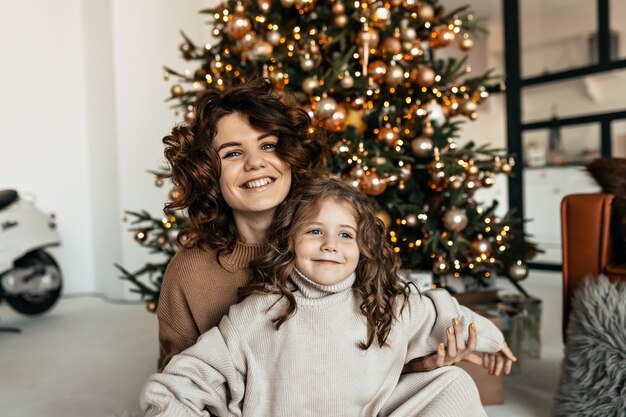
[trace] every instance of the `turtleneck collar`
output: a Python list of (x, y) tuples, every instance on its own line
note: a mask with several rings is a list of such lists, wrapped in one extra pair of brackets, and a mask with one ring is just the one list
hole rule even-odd
[(320, 299), (332, 295), (346, 292), (351, 289), (356, 279), (356, 275), (354, 272), (344, 279), (337, 283), (332, 285), (325, 285), (319, 284), (311, 280), (302, 274), (301, 272), (294, 268), (294, 271), (291, 275), (291, 280), (298, 289), (301, 296), (308, 299)]
[(256, 256), (260, 254), (263, 244), (237, 242), (231, 253), (222, 254), (219, 258), (221, 264), (227, 271), (232, 272), (248, 268), (249, 262)]

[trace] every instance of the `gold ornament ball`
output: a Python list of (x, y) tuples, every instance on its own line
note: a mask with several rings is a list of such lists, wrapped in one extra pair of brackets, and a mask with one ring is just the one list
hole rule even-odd
[(433, 272), (438, 275), (442, 275), (446, 274), (449, 270), (450, 269), (450, 265), (441, 257), (439, 257), (437, 261), (433, 264)]
[(252, 26), (250, 20), (246, 17), (242, 15), (233, 15), (229, 20), (226, 27), (226, 31), (228, 35), (231, 39), (237, 40), (243, 38), (251, 30)]
[(315, 63), (313, 59), (309, 57), (309, 58), (304, 57), (300, 59), (300, 66), (302, 70), (307, 72), (313, 70), (315, 67)]
[(380, 178), (375, 171), (368, 171), (362, 178), (360, 183), (360, 187), (363, 192), (371, 196), (376, 196), (380, 195), (385, 192), (387, 186), (385, 180)]
[(436, 75), (434, 71), (429, 67), (422, 65), (418, 66), (417, 82), (422, 86), (428, 87), (434, 84)]
[(520, 281), (524, 279), (528, 276), (529, 270), (528, 266), (524, 262), (518, 261), (508, 267), (507, 271), (507, 275), (512, 279), (516, 281)]
[(266, 13), (267, 13), (271, 10), (272, 4), (271, 0), (258, 0), (257, 4), (261, 12)]
[(378, 140), (383, 140), (387, 142), (388, 146), (393, 147), (399, 139), (399, 135), (396, 129), (392, 128), (391, 125), (386, 125), (385, 127), (381, 128), (377, 136)]
[(349, 17), (345, 14), (338, 14), (340, 15), (336, 15), (333, 19), (333, 26), (336, 28), (341, 29), (346, 27), (349, 22)]
[(151, 313), (155, 313), (157, 309), (158, 304), (157, 302), (153, 300), (148, 300), (150, 301), (146, 301), (145, 306), (146, 304), (146, 310)]
[(344, 14), (345, 12), (345, 7), (341, 0), (336, 0), (338, 1), (335, 1), (332, 7), (332, 10), (333, 14), (338, 15)]
[(170, 91), (173, 97), (180, 97), (184, 95), (184, 90), (182, 86), (178, 84), (176, 84), (172, 86)]
[(467, 170), (469, 175), (471, 176), (475, 176), (479, 174), (480, 170), (478, 166), (474, 164), (470, 164)]
[(194, 111), (193, 109), (186, 112), (184, 118), (187, 123), (192, 124), (195, 122), (196, 116), (195, 109)]
[(314, 112), (316, 117), (321, 120), (324, 120), (328, 118), (333, 116), (333, 115), (337, 109), (338, 105), (336, 101), (333, 98), (327, 97), (321, 99), (316, 105)]
[(461, 50), (466, 52), (472, 49), (474, 45), (474, 41), (466, 34), (460, 39), (459, 43), (459, 47)]
[(341, 87), (345, 89), (349, 89), (353, 87), (354, 85), (354, 79), (351, 75), (347, 74), (348, 75), (344, 75), (340, 82)]
[(367, 43), (369, 49), (377, 47), (380, 40), (378, 30), (371, 28), (367, 28), (369, 29), (360, 31), (357, 37), (357, 44), (363, 47)]
[(155, 180), (155, 186), (158, 187), (162, 187), (164, 184), (164, 180), (162, 178), (158, 177)]
[(431, 123), (427, 123), (423, 126), (421, 135), (428, 138), (432, 138), (434, 136), (435, 130)]
[(452, 207), (446, 211), (442, 217), (442, 220), (445, 228), (453, 232), (460, 232), (465, 229), (468, 223), (468, 218), (465, 210), (457, 207)]
[(419, 8), (418, 13), (418, 15), (422, 20), (427, 21), (431, 21), (435, 16), (435, 12), (434, 8), (430, 5), (426, 3), (425, 3)]
[(235, 6), (234, 9), (234, 13), (237, 14), (242, 15), (245, 11), (245, 6), (239, 1), (238, 1)]
[(385, 39), (381, 46), (382, 53), (385, 55), (394, 55), (399, 54), (402, 50), (402, 45), (401, 41), (397, 38), (392, 36)]
[(506, 174), (510, 174), (512, 171), (512, 167), (511, 165), (507, 163), (503, 163), (500, 168), (501, 172), (502, 172)]
[(411, 27), (406, 27), (408, 28), (404, 28), (401, 32), (401, 39), (406, 42), (408, 42), (412, 44), (417, 38), (417, 33), (415, 29)]
[(469, 115), (474, 112), (478, 109), (478, 104), (471, 100), (467, 100), (462, 104), (461, 109), (461, 110), (464, 114)]
[(316, 76), (311, 76), (304, 79), (302, 85), (302, 91), (309, 95), (312, 95), (314, 90), (319, 87), (319, 81)]
[(290, 8), (291, 7), (295, 4), (295, 0), (280, 0), (281, 5), (286, 8)]
[(386, 71), (385, 77), (385, 81), (390, 85), (395, 87), (402, 83), (404, 79), (404, 70), (401, 66), (397, 65), (390, 65)]
[(383, 209), (375, 211), (375, 216), (381, 220), (386, 228), (389, 228), (391, 224), (391, 218), (389, 214), (384, 210)]
[(372, 62), (368, 66), (368, 72), (372, 77), (375, 82), (379, 84), (385, 80), (385, 76), (387, 71), (387, 65), (381, 60), (377, 60)]
[(176, 188), (174, 188), (170, 191), (169, 196), (170, 201), (174, 201), (180, 198), (181, 196), (181, 192)]
[(148, 237), (148, 233), (145, 229), (141, 228), (137, 228), (139, 229), (135, 229), (134, 238), (135, 240), (141, 244), (142, 244), (146, 241)]
[(477, 189), (481, 184), (480, 182), (473, 178), (469, 178), (466, 182), (465, 185), (466, 189), (471, 191)]
[(156, 245), (161, 247), (165, 245), (169, 240), (166, 234), (159, 234), (155, 240), (155, 243)]
[(279, 45), (282, 36), (280, 32), (275, 30), (268, 32), (266, 36), (268, 42), (275, 46)]
[(346, 124), (347, 120), (347, 113), (346, 109), (342, 106), (338, 105), (336, 110), (331, 117), (324, 120), (323, 125), (324, 129), (329, 132), (339, 132), (343, 130)]
[(412, 214), (408, 214), (405, 218), (406, 222), (406, 225), (410, 227), (416, 227), (418, 223), (418, 218), (416, 214), (410, 213)]
[(433, 143), (431, 139), (426, 137), (419, 137), (411, 141), (411, 148), (413, 153), (416, 157), (423, 158), (427, 157), (431, 155), (433, 150)]
[(494, 185), (495, 183), (495, 176), (494, 174), (490, 172), (486, 172), (483, 176), (481, 180), (483, 187), (488, 188)]
[(431, 48), (441, 48), (446, 46), (453, 42), (455, 38), (455, 33), (446, 26), (440, 26), (433, 31), (430, 35), (430, 44)]
[(489, 240), (484, 238), (480, 238), (472, 242), (472, 245), (475, 250), (477, 255), (481, 255), (484, 254), (488, 257), (490, 255), (492, 250), (492, 246)]
[(365, 172), (362, 166), (360, 165), (356, 165), (350, 172), (350, 173), (351, 178), (362, 179), (365, 174)]

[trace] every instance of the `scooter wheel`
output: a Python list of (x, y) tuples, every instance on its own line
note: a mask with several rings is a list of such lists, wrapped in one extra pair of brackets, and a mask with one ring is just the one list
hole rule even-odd
[(43, 250), (37, 250), (27, 254), (15, 262), (15, 267), (22, 268), (35, 267), (41, 270), (41, 274), (55, 274), (54, 279), (58, 279), (59, 284), (57, 288), (42, 293), (32, 294), (23, 294), (16, 296), (6, 297), (7, 303), (14, 309), (20, 313), (27, 315), (38, 315), (47, 311), (55, 305), (60, 296), (62, 288), (62, 277), (60, 269), (53, 257)]

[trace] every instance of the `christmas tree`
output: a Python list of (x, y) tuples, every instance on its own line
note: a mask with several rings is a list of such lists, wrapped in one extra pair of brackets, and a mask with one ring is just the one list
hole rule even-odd
[[(488, 84), (495, 80), (490, 73), (472, 76), (466, 58), (437, 59), (438, 51), (449, 46), (466, 53), (472, 49), (474, 35), (483, 30), (480, 23), (466, 7), (448, 11), (436, 0), (335, 1), (319, 0), (229, 0), (212, 9), (200, 11), (212, 17), (210, 23), (216, 42), (198, 46), (183, 33), (180, 49), (183, 59), (195, 67), (181, 72), (165, 67), (165, 80), (173, 80), (170, 99), (188, 122), (195, 120), (194, 101), (198, 92), (206, 88), (225, 88), (233, 78), (269, 77), (279, 90), (293, 95), (309, 113), (318, 128), (324, 130), (332, 151), (330, 172), (359, 188), (376, 202), (379, 216), (389, 229), (389, 237), (405, 268), (433, 271), (436, 285), (445, 286), (444, 277), (473, 277), (484, 285), (493, 275), (506, 275), (514, 281), (524, 278), (528, 272), (526, 261), (537, 253), (537, 247), (525, 239), (521, 220), (511, 212), (500, 218), (495, 213), (497, 201), (486, 207), (473, 199), (476, 189), (493, 186), (497, 173), (509, 174), (515, 161), (505, 150), (467, 143), (461, 147), (458, 143), (461, 122), (478, 118), (478, 107), (488, 96)], [(185, 220), (180, 214), (168, 213), (161, 219), (142, 213), (131, 213), (136, 241), (166, 255), (164, 263), (149, 264), (137, 272), (121, 271), (145, 299), (157, 300), (164, 269), (177, 248), (176, 235)]]

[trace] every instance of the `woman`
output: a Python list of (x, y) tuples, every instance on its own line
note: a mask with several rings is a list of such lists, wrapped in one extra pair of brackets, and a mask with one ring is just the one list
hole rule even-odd
[(181, 234), (182, 246), (172, 260), (164, 276), (158, 308), (160, 352), (159, 369), (163, 367), (171, 357), (195, 343), (198, 336), (215, 325), (237, 300), (237, 289), (250, 281), (248, 262), (259, 252), (264, 236), (278, 206), (283, 202), (293, 185), (310, 176), (313, 168), (321, 162), (322, 147), (310, 132), (311, 121), (306, 112), (296, 105), (282, 100), (275, 94), (271, 82), (262, 79), (246, 84), (238, 85), (224, 91), (207, 91), (197, 99), (196, 119), (193, 123), (176, 126), (170, 135), (164, 138), (165, 154), (171, 169), (170, 177), (179, 194), (165, 209), (186, 209), (192, 227)]
[[(294, 186), (313, 175), (314, 168), (322, 162), (323, 148), (314, 136), (309, 115), (296, 104), (277, 96), (269, 79), (260, 79), (221, 91), (208, 91), (197, 98), (195, 122), (177, 126), (164, 138), (166, 158), (170, 166), (170, 177), (179, 194), (177, 198), (166, 205), (166, 209), (186, 209), (192, 227), (180, 235), (181, 247), (170, 263), (164, 277), (158, 307), (160, 353), (159, 370), (163, 369), (172, 357), (194, 344), (200, 335), (218, 324), (231, 305), (238, 301), (237, 290), (252, 279), (248, 264), (260, 251), (265, 235), (274, 215)], [(440, 347), (437, 354), (415, 363), (412, 370), (427, 370), (457, 362), (463, 358), (482, 364), (481, 358), (471, 353), (476, 332), (470, 331), (470, 338), (466, 346), (460, 326), (456, 325), (448, 338), (448, 349)]]

